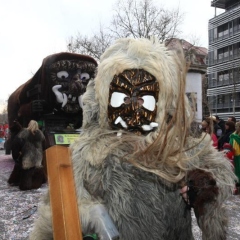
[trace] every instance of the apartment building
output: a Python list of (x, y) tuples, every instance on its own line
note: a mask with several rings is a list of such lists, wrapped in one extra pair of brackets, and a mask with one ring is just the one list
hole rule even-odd
[[(208, 68), (207, 72), (208, 78), (208, 84), (207, 95), (209, 111), (210, 113), (219, 115), (222, 118), (226, 120), (228, 116), (234, 115), (240, 121), (240, 0), (211, 0), (211, 6), (215, 8), (215, 16), (209, 20), (208, 30), (209, 34), (208, 61)], [(217, 8), (223, 9), (225, 11), (218, 15), (216, 13)]]

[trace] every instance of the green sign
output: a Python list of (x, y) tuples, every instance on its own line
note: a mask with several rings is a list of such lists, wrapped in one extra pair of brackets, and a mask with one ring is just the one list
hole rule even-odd
[(70, 144), (74, 142), (79, 136), (79, 134), (54, 134), (55, 139), (55, 143), (58, 144)]

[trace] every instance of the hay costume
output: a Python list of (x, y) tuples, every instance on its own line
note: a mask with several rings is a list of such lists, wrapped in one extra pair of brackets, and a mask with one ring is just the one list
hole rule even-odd
[[(119, 39), (101, 57), (99, 66), (95, 81), (90, 82), (84, 95), (83, 120), (82, 132), (79, 139), (71, 146), (73, 167), (83, 234), (96, 233), (101, 239), (104, 230), (100, 220), (95, 211), (96, 206), (104, 206), (119, 233), (119, 239), (127, 240), (138, 239), (146, 240), (151, 239), (193, 239), (191, 227), (191, 212), (187, 211), (185, 202), (180, 195), (179, 189), (189, 183), (192, 192), (190, 201), (197, 215), (199, 224), (203, 232), (203, 239), (226, 239), (226, 216), (222, 204), (225, 199), (232, 194), (235, 176), (232, 171), (230, 163), (217, 151), (211, 146), (209, 137), (195, 138), (189, 134), (191, 126), (191, 111), (185, 93), (185, 81), (186, 65), (182, 55), (166, 49), (164, 45), (145, 39)], [(48, 195), (46, 195), (39, 209), (39, 216), (30, 235), (30, 239), (52, 239), (51, 209)], [(208, 193), (214, 193), (208, 199)]]

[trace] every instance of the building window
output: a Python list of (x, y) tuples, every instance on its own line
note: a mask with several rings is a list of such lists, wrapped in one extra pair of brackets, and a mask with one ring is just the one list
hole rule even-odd
[(223, 76), (224, 80), (224, 81), (228, 81), (229, 79), (229, 74), (227, 70), (224, 74), (224, 78)]
[(232, 50), (232, 46), (228, 46), (220, 49), (218, 49), (218, 60), (220, 60), (224, 61), (229, 59), (229, 55), (232, 55), (233, 54)]
[(224, 48), (218, 50), (218, 60), (221, 60), (223, 57), (223, 49)]
[(239, 31), (240, 27), (240, 18), (236, 18), (238, 19), (234, 19), (233, 22), (233, 29), (234, 33)]
[(224, 73), (222, 72), (220, 73), (219, 73), (218, 77), (218, 81), (221, 82), (223, 81)]
[(239, 104), (240, 100), (240, 92), (236, 92), (235, 95), (236, 93), (236, 102), (238, 102)]
[(229, 46), (229, 56), (232, 57), (233, 55), (233, 45)]
[(223, 72), (219, 72), (218, 75), (218, 85), (225, 85), (229, 84), (229, 79), (234, 76), (233, 75), (232, 71), (225, 71)]
[(214, 29), (211, 29), (209, 32), (209, 41), (210, 43), (213, 42), (214, 38)]
[(230, 71), (229, 75), (230, 79), (233, 79), (233, 69), (230, 69), (232, 70), (228, 70)]
[(229, 22), (229, 33), (232, 33), (233, 31), (233, 23), (232, 22), (233, 21)]
[(228, 29), (228, 23), (225, 24), (218, 27), (218, 38), (221, 38), (227, 35), (228, 35), (229, 30)]
[(223, 95), (219, 95), (217, 99), (218, 104), (223, 104), (225, 101), (225, 96)]
[(228, 58), (229, 54), (229, 52), (227, 48), (224, 48), (223, 55), (224, 59)]

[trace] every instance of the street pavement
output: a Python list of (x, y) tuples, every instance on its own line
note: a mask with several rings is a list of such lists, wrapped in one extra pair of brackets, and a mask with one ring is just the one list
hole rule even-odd
[[(41, 196), (47, 191), (47, 184), (45, 184), (40, 188), (36, 190), (21, 191), (16, 187), (9, 186), (7, 183), (8, 176), (9, 177), (14, 165), (14, 162), (10, 155), (5, 155), (4, 150), (0, 150), (0, 240), (21, 240), (28, 239), (29, 234), (32, 228), (34, 220), (37, 218), (37, 208), (38, 208)], [(240, 240), (240, 195), (232, 195), (225, 203), (229, 216), (229, 224), (228, 231), (227, 240)], [(192, 212), (193, 223), (192, 221), (192, 229), (195, 240), (201, 240), (201, 231), (197, 225), (196, 220)]]
[(34, 190), (24, 191), (20, 191), (18, 187), (14, 186), (10, 186), (6, 183), (14, 166), (14, 162), (11, 155), (5, 155), (5, 151), (1, 149), (0, 154), (0, 240), (21, 240), (28, 239), (29, 234), (32, 227), (34, 219), (37, 217), (37, 209), (39, 202), (41, 196), (43, 195), (47, 188), (47, 184), (43, 185), (40, 189)]

